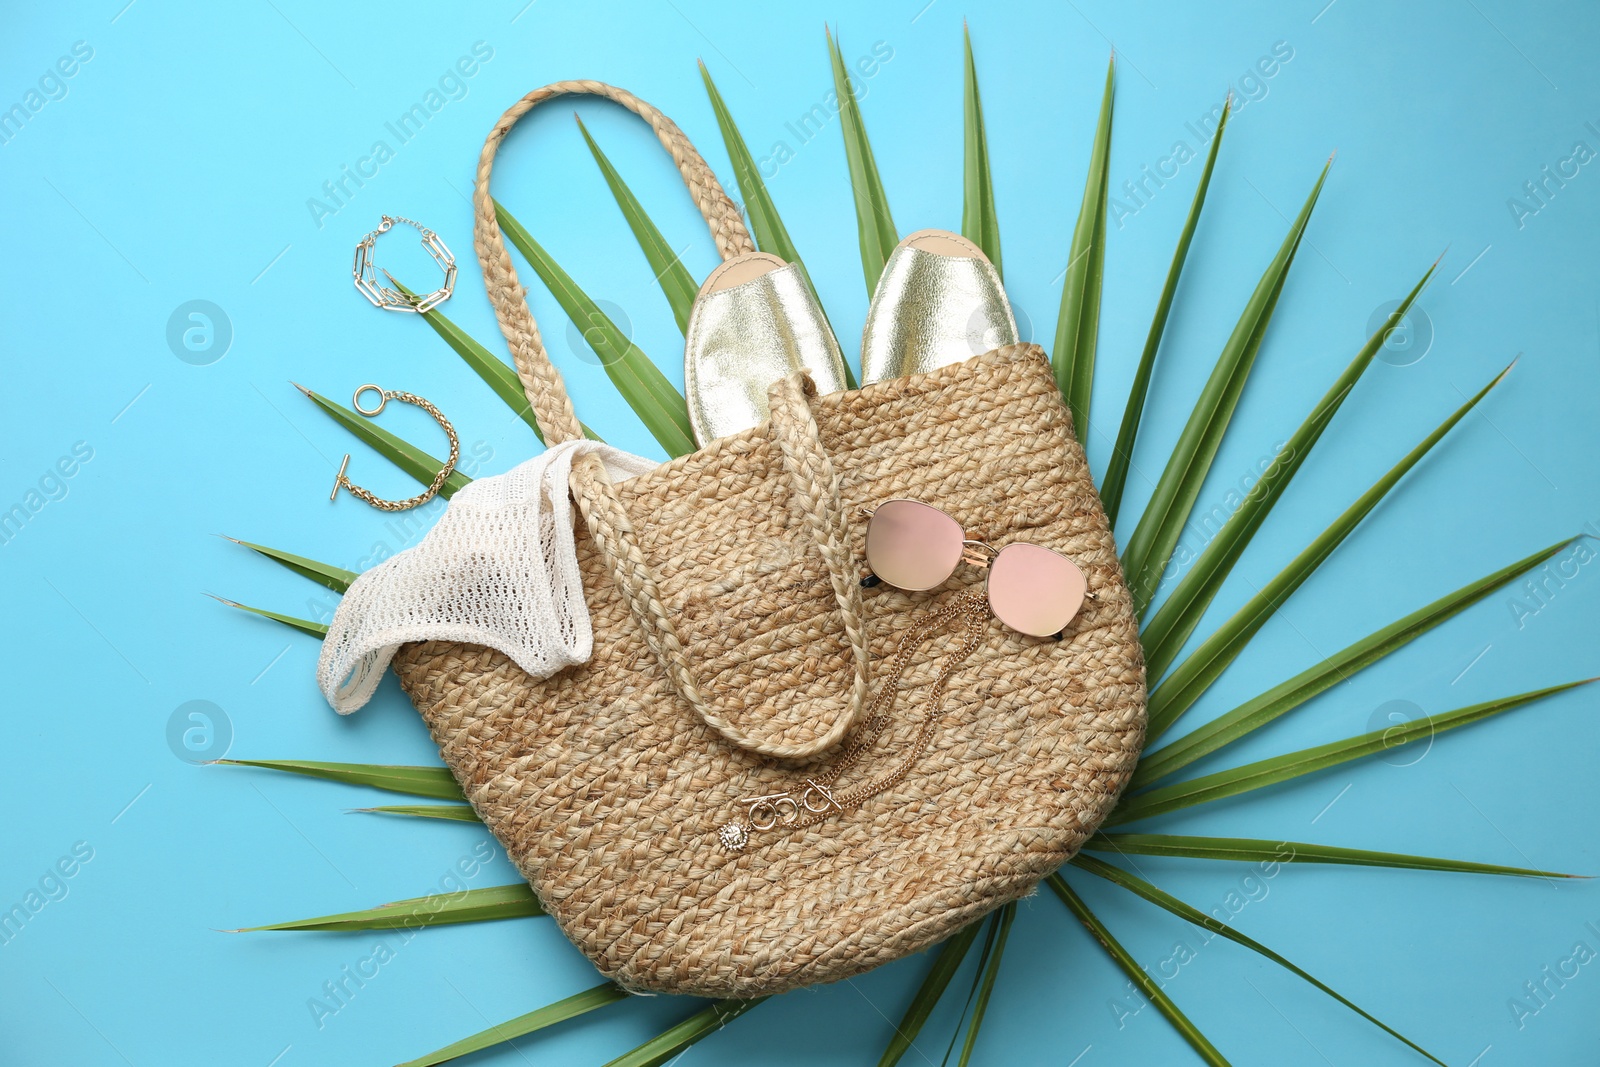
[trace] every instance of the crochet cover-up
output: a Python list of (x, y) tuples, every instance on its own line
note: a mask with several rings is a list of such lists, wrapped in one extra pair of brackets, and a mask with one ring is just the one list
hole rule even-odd
[(419, 543), (361, 574), (344, 595), (324, 641), (318, 667), (318, 684), (331, 707), (345, 715), (368, 703), (395, 653), (405, 644), (439, 639), (483, 645), (501, 652), (534, 678), (542, 678), (589, 659), (594, 641), (576, 555), (568, 481), (574, 458), (587, 452), (599, 453), (614, 481), (652, 470), (656, 463), (590, 439), (560, 443), (504, 474), (475, 480), (455, 493), (444, 515)]

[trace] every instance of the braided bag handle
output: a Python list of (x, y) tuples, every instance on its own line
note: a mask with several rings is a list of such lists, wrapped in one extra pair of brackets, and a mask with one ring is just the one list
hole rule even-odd
[[(851, 574), (836, 476), (817, 438), (817, 429), (809, 411), (809, 380), (797, 375), (772, 386), (773, 434), (783, 454), (785, 468), (806, 516), (806, 525), (826, 565), (853, 655), (854, 677), (845, 708), (823, 729), (798, 737), (757, 734), (728, 719), (708, 702), (661, 597), (652, 567), (639, 548), (631, 522), (599, 457), (589, 454), (574, 461), (571, 484), (579, 509), (656, 661), (665, 669), (676, 691), (704, 721), (738, 746), (773, 758), (802, 759), (821, 754), (836, 745), (862, 717), (866, 706), (868, 653), (859, 586)], [(536, 105), (563, 95), (597, 95), (633, 111), (649, 124), (678, 167), (724, 260), (756, 250), (739, 212), (697, 150), (674, 122), (653, 106), (625, 90), (598, 81), (572, 80), (553, 83), (526, 94), (501, 116), (487, 138), (478, 163), (473, 200), (475, 246), (489, 297), (532, 409), (548, 445), (579, 439), (582, 432), (561, 376), (549, 358), (502, 235), (490, 190), (490, 176), (499, 147), (513, 126)]]
[(697, 150), (674, 122), (655, 107), (624, 90), (599, 81), (573, 80), (553, 83), (529, 93), (502, 114), (486, 140), (478, 163), (473, 201), (475, 216), (475, 246), (492, 306), (510, 347), (517, 371), (544, 437), (550, 445), (581, 437), (581, 428), (559, 374), (549, 359), (500, 230), (490, 190), (490, 175), (498, 149), (511, 128), (536, 105), (562, 95), (595, 95), (617, 103), (644, 118), (677, 164), (724, 260), (756, 250), (737, 209)]

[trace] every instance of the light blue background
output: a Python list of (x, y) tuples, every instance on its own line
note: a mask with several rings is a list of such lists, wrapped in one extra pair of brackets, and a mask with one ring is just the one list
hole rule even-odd
[[(482, 136), (516, 96), (558, 77), (600, 78), (634, 88), (679, 120), (725, 177), (727, 162), (693, 60), (704, 57), (759, 157), (780, 139), (796, 151), (769, 184), (846, 345), (859, 331), (866, 301), (837, 121), (803, 147), (786, 128), (829, 91), (822, 24), (837, 18), (847, 60), (883, 42), (894, 54), (866, 84), (865, 112), (899, 229), (960, 226), (962, 10), (948, 0), (839, 5), (536, 3), (339, 5), (267, 0), (228, 5), (112, 0), (14, 10), (0, 44), (0, 106), (10, 106), (80, 40), (94, 54), (0, 151), (6, 228), (2, 507), (18, 502), (80, 441), (94, 454), (0, 551), (7, 615), (8, 764), (0, 907), (20, 902), (58, 858), (85, 841), (94, 855), (0, 952), (0, 1027), (6, 1064), (391, 1064), (594, 984), (593, 968), (544, 920), (427, 931), (408, 943), (383, 935), (233, 935), (218, 931), (423, 895), (486, 835), (480, 828), (345, 814), (390, 795), (176, 759), (164, 731), (179, 704), (206, 699), (226, 709), (234, 756), (426, 763), (437, 756), (397, 688), (351, 719), (336, 718), (313, 688), (316, 642), (205, 599), (207, 591), (304, 616), (328, 605), (315, 587), (213, 536), (224, 532), (347, 565), (401, 544), (384, 515), (325, 495), (347, 438), (288, 385), (291, 378), (340, 399), (365, 380), (423, 393), (454, 419), (480, 472), (501, 472), (532, 453), (535, 439), (421, 322), (369, 308), (347, 279), (352, 246), (387, 211), (437, 227), (464, 265), (448, 315), (503, 353), (472, 259), (467, 197)], [(1203, 504), (1210, 505), (1289, 433), (1364, 339), (1370, 317), (1450, 249), (1421, 306), (1435, 335), (1419, 363), (1374, 365), (1207, 617), (1214, 626), (1452, 409), (1520, 352), (1514, 373), (1300, 591), (1192, 715), (1201, 722), (1422, 603), (1599, 519), (1596, 260), (1600, 175), (1590, 163), (1519, 227), (1506, 201), (1582, 142), (1600, 149), (1599, 13), (1578, 2), (1532, 9), (1503, 0), (1148, 5), (1089, 1), (972, 10), (1010, 291), (1048, 344), (1109, 48), (1119, 52), (1112, 185), (1155, 163), (1230, 87), (1249, 102), (1234, 116), (1165, 345), (1124, 519), (1133, 517), (1241, 306), (1329, 151), (1338, 158)], [(1281, 872), (1235, 922), (1455, 1064), (1593, 1063), (1600, 1033), (1600, 962), (1586, 965), (1519, 1028), (1507, 1002), (1582, 942), (1599, 951), (1600, 893), (1593, 885), (1301, 866)], [(1580, 690), (1436, 741), (1418, 762), (1372, 760), (1170, 820), (1182, 831), (1290, 838), (1597, 873), (1596, 695)], [(1597, 672), (1595, 568), (1583, 567), (1527, 618), (1503, 592), (1239, 747), (1230, 763), (1367, 731), (1397, 699), (1432, 713)], [(1117, 1023), (1124, 978), (1048, 894), (1024, 904), (978, 1050), (984, 1063), (1187, 1063), (1191, 1054), (1152, 1008)], [(682, 339), (561, 103), (525, 123), (503, 155), (497, 192), (588, 291), (620, 308), (637, 342), (677, 381)], [(1214, 943), (1167, 990), (1237, 1063), (1421, 1063), (1368, 1025), (1250, 952)], [(684, 1055), (687, 1064), (874, 1062), (927, 965), (924, 957), (770, 1003)], [(1109, 236), (1093, 462), (1100, 471), (1199, 167), (1193, 164)], [(641, 126), (615, 108), (578, 107), (699, 278), (715, 256), (667, 161)], [(488, 1064), (602, 1062), (687, 1014), (692, 1005), (659, 998), (619, 1006), (479, 1059)], [(306, 203), (479, 40), (494, 56), (338, 213), (316, 225)], [(624, 447), (659, 454), (535, 281), (531, 301), (586, 420)], [(1141, 962), (1155, 967), (1187, 927), (1092, 878), (1074, 881)], [(213, 300), (232, 323), (231, 349), (207, 367), (176, 359), (165, 333), (175, 307)], [(1198, 907), (1216, 907), (1248, 872), (1238, 865), (1148, 860), (1140, 869)], [(382, 940), (395, 957), (320, 1029), (306, 1002)], [(946, 1004), (904, 1063), (937, 1062), (955, 1015)], [(411, 483), (358, 448), (357, 480), (401, 496)], [(420, 412), (394, 411), (382, 423), (430, 448), (438, 433)], [(1280, 41), (1294, 54), (1262, 87), (1240, 79)], [(502, 858), (470, 884), (513, 881)]]

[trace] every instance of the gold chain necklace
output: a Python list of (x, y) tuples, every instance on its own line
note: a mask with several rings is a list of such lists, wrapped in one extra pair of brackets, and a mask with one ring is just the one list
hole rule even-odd
[[(904, 780), (931, 742), (948, 679), (981, 642), (991, 611), (982, 588), (957, 598), (908, 631), (899, 644), (882, 687), (868, 710), (868, 718), (828, 773), (805, 779), (803, 785), (785, 791), (738, 799), (745, 811), (718, 828), (718, 840), (730, 852), (744, 852), (754, 832), (775, 831), (783, 833), (819, 824), (836, 814), (852, 810)], [(955, 618), (966, 618), (966, 631), (963, 641), (948, 657), (931, 687), (926, 716), (909, 752), (891, 771), (861, 785), (839, 788), (839, 779), (859, 761), (887, 726), (899, 691), (900, 680), (919, 644)]]

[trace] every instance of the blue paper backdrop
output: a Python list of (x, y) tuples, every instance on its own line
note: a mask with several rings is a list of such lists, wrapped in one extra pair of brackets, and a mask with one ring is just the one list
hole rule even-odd
[[(317, 642), (206, 599), (207, 591), (302, 616), (327, 615), (331, 596), (214, 535), (241, 536), (355, 568), (415, 540), (420, 527), (325, 495), (348, 438), (288, 384), (293, 378), (340, 400), (366, 380), (426, 394), (460, 426), (470, 472), (501, 472), (533, 452), (535, 439), (419, 320), (376, 312), (350, 290), (350, 250), (386, 211), (424, 220), (463, 258), (451, 318), (503, 353), (471, 256), (469, 194), (483, 134), (521, 92), (562, 77), (599, 78), (635, 88), (679, 120), (725, 177), (728, 165), (693, 61), (703, 56), (758, 156), (842, 338), (857, 337), (866, 303), (837, 118), (801, 122), (830, 92), (823, 21), (838, 20), (845, 58), (877, 57), (862, 103), (901, 232), (961, 221), (961, 8), (948, 0), (796, 7), (675, 0), (657, 5), (514, 0), (484, 5), (108, 2), (16, 9), (0, 42), (0, 183), (5, 200), (6, 388), (0, 392), (9, 722), (0, 907), (13, 908), (0, 949), (0, 1022), (7, 1064), (384, 1064), (407, 1058), (595, 983), (594, 971), (546, 920), (387, 935), (229, 934), (222, 931), (437, 891), (464, 858), (474, 887), (514, 881), (503, 855), (480, 865), (481, 828), (345, 813), (389, 795), (186, 761), (209, 755), (430, 763), (436, 753), (396, 688), (350, 720), (330, 713), (312, 685)], [(1230, 89), (1239, 100), (1163, 350), (1124, 520), (1142, 504), (1210, 364), (1328, 153), (1338, 158), (1201, 506), (1213, 507), (1289, 434), (1386, 308), (1448, 249), (1404, 336), (1369, 373), (1210, 611), (1219, 623), (1435, 424), (1520, 353), (1518, 367), (1291, 600), (1192, 715), (1216, 714), (1425, 601), (1599, 520), (1596, 264), (1600, 169), (1600, 12), (1577, 2), (1529, 8), (1503, 0), (1145, 5), (1091, 1), (969, 10), (987, 112), (1009, 287), (1033, 335), (1049, 343), (1108, 53), (1118, 56), (1110, 229), (1091, 457), (1099, 474), (1199, 168), (1168, 162)], [(1299, 866), (1262, 878), (1243, 865), (1141, 860), (1144, 874), (1281, 951), (1455, 1064), (1592, 1063), (1600, 1026), (1600, 893), (1592, 884)], [(1171, 819), (1168, 828), (1391, 849), (1596, 873), (1596, 694), (1579, 690), (1424, 745)], [(1596, 672), (1600, 595), (1587, 547), (1362, 673), (1205, 770)], [(1220, 940), (1168, 965), (1188, 927), (1107, 885), (1080, 878), (1081, 892), (1179, 1003), (1237, 1063), (1413, 1063), (1411, 1053), (1268, 962)], [(1050, 895), (1024, 903), (977, 1053), (985, 1064), (1190, 1063), (1191, 1053)], [(503, 154), (497, 193), (675, 381), (681, 338), (562, 104), (527, 122)], [(874, 1062), (926, 967), (926, 957), (769, 1003), (681, 1057), (688, 1064)], [(641, 126), (615, 108), (576, 105), (698, 278), (715, 256), (667, 161)], [(659, 998), (623, 1005), (480, 1058), (484, 1064), (602, 1062), (689, 1013), (690, 1004)], [(531, 302), (587, 421), (624, 447), (659, 454), (537, 282)], [(413, 492), (405, 477), (359, 447), (351, 471), (381, 491)], [(955, 1022), (945, 1005), (904, 1063), (937, 1062)], [(438, 433), (422, 413), (404, 409), (382, 424), (431, 447)], [(212, 731), (184, 735), (193, 701), (209, 702)], [(402, 139), (390, 127), (417, 102), (427, 119)]]

